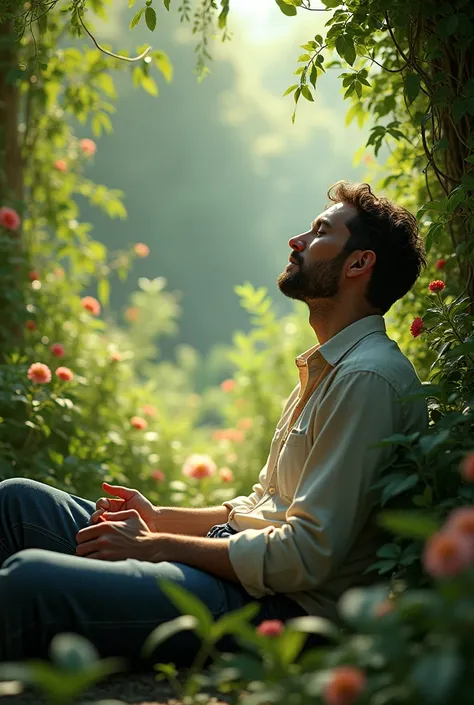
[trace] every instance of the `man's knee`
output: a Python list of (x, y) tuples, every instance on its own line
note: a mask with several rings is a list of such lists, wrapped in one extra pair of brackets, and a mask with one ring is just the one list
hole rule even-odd
[(7, 515), (8, 508), (12, 508), (16, 515), (18, 510), (23, 516), (26, 506), (31, 506), (31, 500), (35, 503), (41, 498), (48, 500), (54, 490), (47, 485), (36, 480), (25, 478), (10, 478), (0, 482), (0, 520)]
[(0, 481), (0, 500), (12, 497), (19, 497), (25, 494), (25, 492), (29, 492), (41, 489), (46, 487), (44, 484), (32, 479), (15, 477)]
[(54, 581), (54, 560), (55, 554), (50, 551), (32, 548), (20, 551), (7, 559), (2, 566), (0, 582), (4, 588), (2, 597), (8, 599), (19, 600), (33, 594), (37, 595), (47, 583)]

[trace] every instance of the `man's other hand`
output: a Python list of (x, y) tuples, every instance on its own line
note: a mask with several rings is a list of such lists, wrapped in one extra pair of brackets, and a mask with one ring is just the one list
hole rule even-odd
[(149, 530), (147, 525), (135, 509), (122, 510), (111, 513), (102, 513), (102, 520), (93, 525), (80, 530), (76, 537), (78, 543), (76, 551), (77, 556), (100, 560), (117, 561), (133, 558), (140, 560), (151, 560), (153, 551), (153, 540), (157, 536)]
[(111, 495), (115, 495), (119, 498), (111, 498), (103, 497), (97, 500), (96, 505), (96, 511), (92, 514), (90, 522), (92, 525), (96, 524), (105, 513), (109, 513), (108, 521), (115, 521), (113, 514), (118, 512), (122, 512), (128, 510), (135, 510), (144, 522), (150, 531), (154, 532), (158, 531), (155, 524), (156, 518), (156, 512), (155, 508), (148, 499), (141, 494), (138, 490), (117, 486), (105, 482), (101, 485), (105, 491)]

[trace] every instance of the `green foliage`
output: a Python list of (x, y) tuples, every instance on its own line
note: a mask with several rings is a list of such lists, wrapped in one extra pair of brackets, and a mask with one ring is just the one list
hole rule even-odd
[(474, 490), (460, 475), (460, 461), (473, 449), (472, 430), (474, 423), (474, 360), (472, 354), (473, 347), (474, 319), (466, 310), (469, 300), (461, 295), (455, 298), (440, 292), (426, 297), (428, 307), (423, 318), (424, 329), (421, 335), (425, 337), (435, 356), (430, 373), (431, 384), (425, 384), (424, 395), (427, 399), (431, 423), (426, 433), (392, 437), (383, 441), (381, 445), (394, 444), (399, 450), (398, 461), (384, 473), (374, 486), (378, 492), (380, 507), (417, 508), (422, 513), (410, 522), (410, 515), (401, 514), (400, 522), (406, 519), (405, 531), (399, 523), (392, 524), (381, 516), (385, 528), (394, 529), (400, 536), (396, 544), (385, 544), (377, 553), (379, 559), (372, 568), (382, 575), (396, 571), (410, 583), (416, 585), (425, 580), (420, 571), (420, 538), (427, 537), (414, 530), (414, 526), (436, 526), (453, 507), (474, 501)]
[(94, 684), (112, 674), (125, 670), (125, 663), (118, 659), (106, 659), (100, 660), (94, 646), (83, 637), (75, 634), (63, 633), (54, 637), (50, 646), (50, 654), (51, 664), (34, 659), (21, 664), (4, 663), (0, 665), (0, 679), (7, 680), (16, 680), (33, 687), (40, 691), (52, 705), (67, 705), (75, 701), (80, 694)]

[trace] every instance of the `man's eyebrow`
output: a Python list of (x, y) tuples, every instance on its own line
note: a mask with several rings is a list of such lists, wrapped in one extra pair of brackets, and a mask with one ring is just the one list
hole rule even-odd
[(329, 228), (333, 228), (329, 219), (323, 216), (319, 218), (317, 218), (311, 225), (313, 230), (314, 229), (315, 229), (317, 225), (322, 224), (326, 225)]

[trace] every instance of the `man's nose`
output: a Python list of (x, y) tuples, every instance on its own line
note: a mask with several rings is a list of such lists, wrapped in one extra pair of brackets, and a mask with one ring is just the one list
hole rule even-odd
[(300, 252), (304, 250), (305, 248), (305, 243), (304, 239), (302, 235), (298, 235), (290, 239), (288, 243), (290, 248), (296, 251)]

